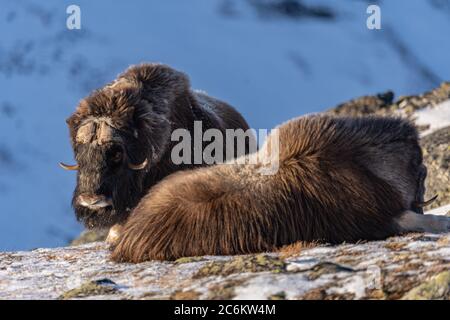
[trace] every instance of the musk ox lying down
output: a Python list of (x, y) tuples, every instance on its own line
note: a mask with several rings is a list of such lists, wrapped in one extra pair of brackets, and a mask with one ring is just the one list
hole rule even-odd
[(176, 165), (171, 160), (172, 147), (176, 142), (171, 141), (172, 130), (183, 128), (189, 131), (193, 131), (194, 121), (202, 121), (202, 130), (216, 128), (223, 132), (227, 129), (248, 129), (247, 123), (237, 111), (227, 104), (201, 93), (192, 91), (187, 76), (167, 66), (158, 64), (143, 64), (129, 69), (105, 87), (95, 91), (89, 96), (81, 101), (75, 112), (67, 121), (77, 164), (73, 165), (60, 164), (64, 168), (70, 170), (78, 170), (77, 183), (72, 202), (77, 218), (90, 228), (99, 227), (107, 227), (123, 222), (149, 188), (174, 171), (190, 168), (195, 165), (188, 163)]
[[(185, 256), (242, 254), (274, 250), (278, 247), (298, 241), (322, 241), (334, 243), (379, 239), (409, 231), (448, 232), (450, 227), (450, 218), (422, 214), (424, 181), (426, 174), (415, 128), (405, 120), (373, 117), (363, 118), (337, 118), (326, 116), (310, 116), (293, 119), (279, 127), (279, 171), (273, 175), (260, 175), (260, 164), (224, 164), (187, 171), (180, 171), (164, 179), (145, 195), (127, 220), (113, 249), (112, 258), (117, 261), (138, 262), (151, 259), (170, 260)], [(264, 152), (273, 142), (272, 134), (258, 153)]]

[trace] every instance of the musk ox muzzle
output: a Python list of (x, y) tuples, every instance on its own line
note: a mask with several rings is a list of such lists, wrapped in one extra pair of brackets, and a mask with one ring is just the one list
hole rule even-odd
[(78, 196), (77, 199), (78, 204), (84, 207), (87, 207), (94, 210), (97, 209), (112, 206), (112, 199), (103, 195), (98, 195), (83, 193)]

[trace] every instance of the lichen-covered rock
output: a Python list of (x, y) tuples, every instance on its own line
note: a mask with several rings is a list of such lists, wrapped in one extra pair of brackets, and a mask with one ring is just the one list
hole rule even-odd
[(347, 102), (342, 103), (331, 109), (327, 111), (335, 115), (356, 116), (360, 116), (372, 114), (385, 115), (391, 114), (392, 110), (391, 106), (393, 103), (394, 94), (392, 91), (390, 91), (372, 96), (365, 96), (354, 99)]
[(405, 110), (406, 113), (411, 113), (418, 110), (423, 109), (430, 106), (432, 107), (437, 105), (445, 101), (450, 99), (450, 82), (447, 81), (442, 83), (439, 87), (429, 91), (423, 94), (417, 95), (406, 96), (402, 96), (393, 104), (399, 109)]
[(434, 300), (438, 299), (443, 300), (450, 300), (450, 271), (444, 271), (433, 277), (429, 280), (425, 282), (414, 288), (406, 294), (403, 298), (405, 300), (428, 300), (432, 299)]
[(59, 298), (64, 300), (68, 299), (81, 298), (92, 296), (105, 295), (110, 295), (114, 294), (118, 292), (117, 287), (115, 283), (108, 279), (99, 279), (101, 280), (89, 281), (85, 283), (79, 287), (69, 290), (63, 293)]
[(425, 182), (426, 186), (426, 191), (425, 198), (429, 199), (438, 194), (438, 197), (430, 207), (431, 208), (439, 207), (450, 203), (450, 126), (448, 126), (423, 137), (421, 141), (424, 157), (424, 162), (428, 170), (428, 176)]
[(109, 229), (101, 229), (99, 230), (85, 230), (75, 239), (69, 244), (72, 246), (76, 246), (89, 243), (101, 241), (105, 241), (107, 237)]
[(222, 261), (212, 261), (201, 267), (194, 276), (194, 277), (198, 278), (212, 276), (226, 276), (235, 273), (258, 272), (267, 271), (276, 273), (283, 272), (285, 268), (285, 264), (283, 260), (277, 257), (264, 254), (257, 254), (259, 255), (243, 256), (238, 256), (230, 260)]
[(431, 106), (432, 107), (450, 99), (450, 82), (443, 82), (439, 87), (419, 95), (401, 96), (394, 102), (394, 93), (390, 91), (371, 96), (364, 96), (342, 103), (337, 106), (330, 109), (327, 112), (337, 115), (359, 116), (372, 114), (383, 115), (399, 115), (412, 116), (414, 112)]

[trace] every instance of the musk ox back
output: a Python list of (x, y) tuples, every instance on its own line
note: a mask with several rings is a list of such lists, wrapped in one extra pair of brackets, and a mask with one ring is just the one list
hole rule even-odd
[[(113, 249), (112, 258), (117, 261), (138, 262), (151, 259), (172, 260), (184, 256), (244, 254), (271, 250), (298, 241), (321, 241), (333, 243), (380, 239), (403, 232), (414, 231), (444, 232), (450, 230), (449, 218), (421, 214), (426, 170), (422, 163), (422, 156), (415, 128), (405, 120), (388, 118), (337, 118), (326, 116), (311, 116), (294, 119), (279, 127), (279, 171), (273, 175), (260, 175), (261, 164), (225, 164), (189, 171), (179, 172), (166, 178), (150, 190), (130, 215)], [(274, 142), (272, 134), (258, 153), (263, 153)]]
[[(78, 170), (77, 183), (72, 202), (77, 217), (88, 227), (107, 227), (123, 222), (148, 189), (166, 176), (178, 170), (186, 169), (194, 166), (193, 162), (178, 164), (172, 163), (171, 150), (175, 142), (171, 141), (171, 134), (176, 129), (193, 130), (195, 121), (202, 121), (202, 130), (214, 128), (224, 131), (228, 129), (248, 129), (247, 123), (237, 111), (227, 104), (206, 95), (191, 90), (187, 76), (167, 66), (158, 64), (145, 64), (132, 67), (118, 77), (115, 81), (96, 91), (81, 101), (73, 115), (68, 118), (71, 140), (77, 165), (61, 164), (63, 168), (70, 170)], [(205, 165), (200, 162), (197, 166)]]

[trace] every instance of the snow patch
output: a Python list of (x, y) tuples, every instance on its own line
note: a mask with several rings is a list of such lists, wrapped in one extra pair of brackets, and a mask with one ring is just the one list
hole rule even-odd
[(425, 214), (440, 215), (446, 215), (449, 211), (450, 213), (450, 204), (426, 211)]
[(429, 106), (423, 109), (419, 110), (415, 112), (416, 120), (416, 124), (420, 126), (429, 125), (429, 128), (420, 135), (424, 136), (427, 135), (445, 127), (450, 126), (450, 100), (447, 100), (435, 106)]

